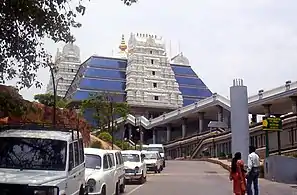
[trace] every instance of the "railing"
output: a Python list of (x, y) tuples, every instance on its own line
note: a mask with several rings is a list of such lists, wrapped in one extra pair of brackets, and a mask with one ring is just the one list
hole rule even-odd
[[(197, 134), (189, 136), (190, 137), (175, 139), (163, 145), (168, 149), (180, 146), (181, 145), (186, 146), (184, 145), (192, 144), (192, 142), (197, 142), (197, 140), (199, 140), (197, 145), (193, 151), (192, 150), (191, 157), (193, 158), (205, 144), (209, 144), (212, 140), (212, 139), (216, 139), (222, 136), (228, 136), (232, 135), (230, 130), (222, 132), (216, 131), (218, 133), (215, 135), (209, 132), (205, 132), (201, 134)], [(286, 130), (287, 129), (286, 127), (292, 123), (296, 123), (295, 126), (297, 125), (297, 119), (296, 114), (288, 114), (280, 118), (283, 120), (283, 126)], [(250, 132), (259, 131), (261, 128), (262, 122), (258, 122), (250, 125)], [(296, 146), (292, 147), (295, 148)]]

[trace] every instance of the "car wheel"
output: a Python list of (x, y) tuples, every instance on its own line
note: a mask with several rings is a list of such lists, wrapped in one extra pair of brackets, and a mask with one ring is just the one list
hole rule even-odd
[(140, 185), (141, 184), (145, 183), (146, 179), (143, 174), (142, 172), (142, 175), (140, 179), (139, 180)]
[(79, 195), (85, 195), (85, 191), (82, 185), (80, 188)]
[(101, 191), (101, 195), (106, 195), (106, 187), (104, 185)]
[(119, 182), (117, 182), (116, 185), (116, 190), (115, 195), (119, 195), (120, 193), (120, 189)]
[(120, 185), (120, 193), (124, 193), (125, 191), (125, 184), (124, 183)]

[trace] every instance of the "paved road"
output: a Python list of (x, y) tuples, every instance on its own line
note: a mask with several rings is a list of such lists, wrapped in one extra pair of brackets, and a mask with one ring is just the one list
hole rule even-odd
[[(232, 184), (228, 178), (229, 173), (217, 165), (205, 162), (189, 161), (168, 161), (166, 167), (161, 174), (152, 174), (148, 175), (148, 178), (146, 183), (142, 185), (127, 185), (125, 195), (151, 195), (155, 194), (170, 195), (206, 195), (204, 194), (211, 195), (232, 195)], [(261, 195), (297, 195), (297, 190), (292, 188), (288, 185), (282, 184), (278, 184), (264, 180), (260, 180)]]

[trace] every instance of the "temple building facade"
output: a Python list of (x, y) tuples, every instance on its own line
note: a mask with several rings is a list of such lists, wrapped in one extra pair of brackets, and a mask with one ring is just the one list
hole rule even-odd
[(91, 93), (106, 92), (114, 94), (113, 101), (126, 101), (131, 107), (131, 114), (141, 116), (148, 118), (153, 118), (165, 113), (193, 103), (212, 95), (212, 93), (192, 69), (188, 59), (181, 53), (170, 59), (166, 52), (166, 48), (163, 38), (156, 35), (152, 35), (139, 33), (131, 33), (127, 46), (123, 35), (119, 48), (119, 52), (114, 57), (92, 56), (82, 63), (65, 95), (65, 98), (79, 101), (89, 98)]

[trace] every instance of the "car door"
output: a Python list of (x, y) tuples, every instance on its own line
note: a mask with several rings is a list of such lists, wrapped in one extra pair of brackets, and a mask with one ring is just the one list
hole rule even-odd
[(74, 152), (74, 148), (73, 143), (70, 143), (68, 148), (69, 152), (68, 167), (68, 178), (66, 184), (66, 194), (73, 195), (76, 193), (76, 177), (74, 177), (75, 173), (75, 163)]
[(108, 194), (114, 194), (116, 189), (115, 171), (115, 166), (113, 166), (112, 159), (111, 160), (111, 155), (108, 155), (107, 157), (109, 165), (109, 170), (110, 186), (110, 193)]
[(111, 180), (112, 176), (111, 178), (110, 165), (109, 166), (108, 156), (110, 155), (106, 154), (103, 157), (103, 169), (104, 175), (106, 186), (106, 193), (107, 195), (112, 194), (111, 189), (112, 191), (111, 186), (112, 182)]

